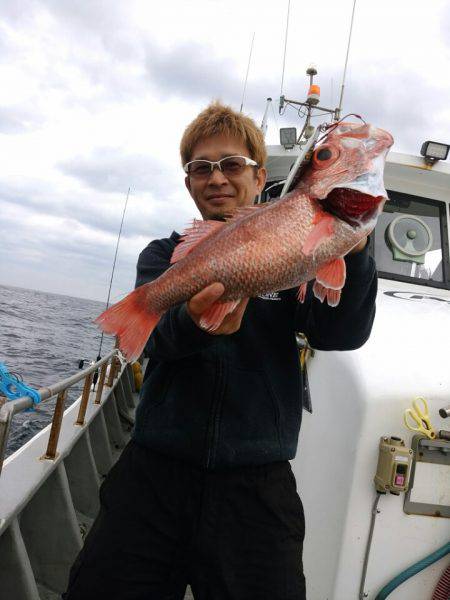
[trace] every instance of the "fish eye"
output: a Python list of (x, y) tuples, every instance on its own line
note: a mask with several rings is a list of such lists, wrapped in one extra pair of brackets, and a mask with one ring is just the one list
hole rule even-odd
[(339, 156), (339, 150), (335, 146), (331, 145), (323, 145), (316, 149), (313, 155), (313, 165), (317, 168), (324, 168), (335, 162)]
[(331, 150), (328, 148), (321, 148), (323, 149), (319, 149), (316, 155), (316, 159), (320, 161), (324, 161), (329, 159), (330, 157), (331, 159), (332, 154)]

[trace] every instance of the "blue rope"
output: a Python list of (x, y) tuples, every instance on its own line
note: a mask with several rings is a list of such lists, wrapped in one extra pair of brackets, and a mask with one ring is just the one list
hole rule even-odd
[(9, 372), (5, 364), (0, 361), (0, 393), (6, 396), (7, 400), (15, 400), (22, 397), (27, 396), (31, 397), (34, 404), (40, 403), (41, 398), (37, 390), (34, 389), (24, 383), (17, 377)]
[(410, 567), (403, 571), (393, 579), (385, 586), (381, 590), (376, 597), (375, 600), (385, 600), (389, 594), (405, 581), (445, 556), (450, 553), (450, 542), (447, 543), (433, 553), (414, 564)]

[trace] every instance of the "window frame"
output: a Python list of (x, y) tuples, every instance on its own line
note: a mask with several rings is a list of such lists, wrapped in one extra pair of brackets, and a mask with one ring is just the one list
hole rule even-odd
[[(393, 200), (396, 198), (404, 200), (419, 202), (438, 208), (440, 216), (440, 232), (442, 244), (442, 262), (443, 282), (430, 280), (382, 271), (377, 269), (379, 278), (398, 281), (418, 285), (435, 288), (446, 289), (450, 289), (450, 267), (449, 248), (447, 218), (447, 204), (443, 201), (430, 199), (424, 197), (391, 190), (387, 190), (389, 198)], [(369, 236), (369, 252), (374, 259), (375, 242), (373, 234)]]

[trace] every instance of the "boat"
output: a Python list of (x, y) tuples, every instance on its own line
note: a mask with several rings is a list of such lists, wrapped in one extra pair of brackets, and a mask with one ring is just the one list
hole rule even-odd
[[(331, 600), (376, 599), (380, 591), (399, 575), (446, 545), (450, 553), (450, 263), (449, 258), (450, 166), (443, 162), (428, 163), (424, 157), (390, 152), (386, 161), (385, 184), (389, 197), (370, 240), (370, 252), (375, 257), (378, 271), (377, 312), (371, 336), (362, 348), (348, 352), (316, 352), (307, 362), (308, 402), (311, 412), (304, 410), (297, 455), (292, 464), (306, 516), (306, 538), (303, 558), (309, 600)], [(413, 451), (407, 492), (390, 491), (378, 498), (374, 481), (382, 445), (397, 449), (400, 441)], [(388, 596), (394, 600), (431, 600), (435, 588), (450, 562), (448, 553), (400, 585)], [(432, 426), (446, 438), (429, 440), (425, 435), (406, 429), (403, 418), (404, 412), (418, 396), (427, 399)], [(282, 146), (268, 146), (270, 186), (281, 187), (290, 168), (298, 158), (293, 151)], [(449, 577), (445, 594), (450, 594)]]
[[(449, 254), (450, 166), (425, 152), (434, 147), (427, 145), (423, 156), (391, 152), (387, 159), (384, 183), (390, 197), (370, 239), (370, 253), (376, 258), (379, 278), (376, 319), (370, 339), (359, 349), (343, 352), (313, 351), (305, 338), (298, 338), (305, 393), (304, 412), (298, 452), (292, 464), (306, 516), (304, 559), (308, 600), (378, 600), (389, 596), (394, 600), (430, 600), (450, 561), (443, 549), (450, 540), (450, 432), (450, 371), (448, 363), (450, 330), (450, 259)], [(66, 587), (69, 569), (98, 510), (98, 487), (130, 438), (138, 396), (132, 370), (117, 349), (74, 376), (39, 390), (42, 401), (57, 397), (53, 422), (3, 462), (10, 423), (15, 413), (33, 406), (28, 396), (2, 405), (0, 412), (0, 598), (7, 600), (56, 599)], [(291, 174), (306, 161), (318, 131), (305, 130), (302, 138), (295, 135), (292, 142), (268, 147), (268, 181), (260, 202), (286, 190)], [(423, 430), (411, 431), (405, 426), (404, 413), (417, 398), (425, 398), (433, 427), (439, 434), (432, 440)], [(70, 407), (63, 409), (67, 388), (84, 379), (84, 392)], [(408, 579), (403, 572), (417, 570), (420, 561), (421, 570)], [(95, 387), (92, 381), (93, 373), (100, 374)]]

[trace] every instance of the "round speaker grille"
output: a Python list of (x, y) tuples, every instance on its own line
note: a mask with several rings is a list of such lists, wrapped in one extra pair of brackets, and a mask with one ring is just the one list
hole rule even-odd
[(431, 249), (433, 241), (431, 230), (425, 222), (418, 217), (409, 215), (403, 215), (395, 218), (388, 226), (388, 238), (391, 244), (404, 254), (412, 257), (423, 255)]

